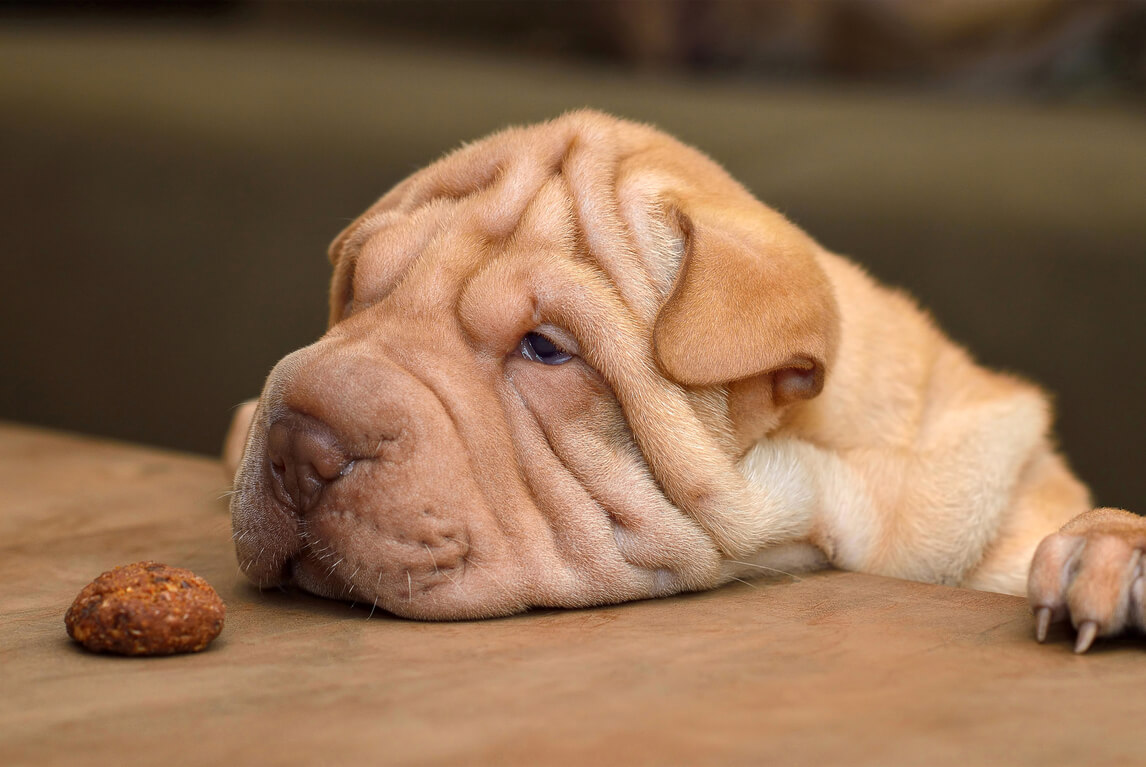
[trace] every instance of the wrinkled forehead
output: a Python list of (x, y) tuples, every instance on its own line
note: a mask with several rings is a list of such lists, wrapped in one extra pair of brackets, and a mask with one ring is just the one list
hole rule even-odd
[[(655, 154), (664, 137), (649, 129), (594, 115), (574, 115), (538, 126), (510, 129), (464, 147), (405, 180), (349, 227), (332, 246), (331, 255), (340, 270), (352, 261), (366, 282), (376, 285), (394, 284), (432, 246), (437, 254), (452, 254), (453, 267), (465, 271), (481, 267), (480, 258), (502, 251), (510, 241), (515, 248), (556, 247), (602, 271), (631, 309), (653, 309), (676, 274), (682, 250), (680, 233), (664, 215), (664, 190), (672, 184), (672, 173), (656, 163), (641, 161)], [(450, 268), (440, 262), (434, 268)]]

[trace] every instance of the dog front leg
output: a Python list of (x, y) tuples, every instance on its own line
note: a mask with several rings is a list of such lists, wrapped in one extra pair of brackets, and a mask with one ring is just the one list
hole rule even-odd
[[(975, 487), (969, 476), (976, 472), (964, 465), (961, 472), (939, 472), (941, 459), (908, 451), (884, 449), (855, 449), (843, 452), (825, 450), (795, 438), (765, 441), (752, 450), (741, 465), (752, 480), (772, 489), (779, 483), (804, 487), (801, 503), (811, 513), (807, 540), (822, 550), (831, 564), (842, 569), (933, 583), (967, 586), (1021, 594), (1034, 544), (999, 563), (1002, 572), (993, 579), (981, 577), (973, 581), (1009, 510), (1011, 490), (1004, 478), (983, 473), (997, 482)], [(1043, 527), (1043, 534), (1054, 529)]]
[(1075, 651), (1084, 653), (1095, 639), (1135, 630), (1146, 630), (1146, 580), (1141, 553), (1146, 549), (1146, 519), (1126, 511), (1105, 508), (1091, 509), (1088, 493), (1059, 456), (1048, 449), (1034, 458), (1026, 467), (1012, 507), (998, 535), (966, 582), (970, 587), (1026, 594), (1036, 619), (1035, 636), (1040, 642), (1045, 640), (1051, 623), (1070, 621), (1077, 631)]
[(1071, 520), (1058, 532), (1043, 539), (1036, 551), (1031, 567), (1028, 585), (1028, 597), (1036, 619), (1036, 638), (1044, 642), (1050, 623), (1069, 620), (1077, 630), (1075, 653), (1085, 652), (1097, 636), (1111, 636), (1133, 629), (1146, 630), (1146, 578), (1144, 574), (1143, 553), (1146, 548), (1146, 519), (1123, 510), (1101, 508), (1086, 512)]
[[(1046, 440), (1044, 407), (1040, 397), (1024, 395), (988, 401), (947, 414), (943, 423), (933, 423), (914, 443), (830, 449), (791, 436), (761, 440), (746, 455), (740, 467), (753, 483), (774, 491), (785, 486), (803, 488), (802, 503), (813, 515), (808, 540), (822, 549), (833, 565), (845, 569), (915, 580), (1022, 594), (1025, 590), (1027, 572), (1037, 541), (1089, 506), (1085, 490), (1050, 451)], [(1054, 500), (1048, 491), (1066, 489)], [(1057, 485), (1048, 484), (1053, 477), (1063, 480)], [(1062, 478), (1052, 470), (1061, 467)]]

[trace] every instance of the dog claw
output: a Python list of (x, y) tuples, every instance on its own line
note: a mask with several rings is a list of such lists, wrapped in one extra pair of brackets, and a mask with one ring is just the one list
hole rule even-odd
[(1043, 643), (1046, 638), (1052, 615), (1052, 610), (1048, 607), (1041, 607), (1036, 610), (1036, 638), (1039, 643)]
[(1086, 621), (1079, 626), (1074, 651), (1075, 655), (1084, 653), (1090, 648), (1097, 634), (1097, 624), (1092, 621)]

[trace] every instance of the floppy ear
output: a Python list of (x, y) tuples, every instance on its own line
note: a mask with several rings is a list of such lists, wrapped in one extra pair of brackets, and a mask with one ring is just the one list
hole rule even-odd
[(839, 327), (838, 307), (828, 278), (814, 258), (815, 243), (779, 214), (762, 206), (751, 210), (677, 212), (677, 222), (685, 242), (685, 255), (672, 290), (657, 316), (653, 337), (656, 357), (663, 370), (675, 381), (691, 386), (726, 384), (763, 375), (770, 375), (773, 404), (782, 404), (819, 395), (838, 343)]
[(360, 215), (340, 232), (328, 247), (327, 255), (333, 269), (329, 293), (328, 329), (340, 321), (353, 295), (352, 290), (358, 251), (370, 230), (369, 223), (388, 211), (395, 209), (403, 202), (409, 192), (414, 176), (401, 182)]

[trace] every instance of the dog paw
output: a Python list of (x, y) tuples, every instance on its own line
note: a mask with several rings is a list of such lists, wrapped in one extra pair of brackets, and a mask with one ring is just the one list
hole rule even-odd
[(1041, 542), (1034, 555), (1028, 580), (1028, 597), (1036, 622), (1036, 639), (1043, 642), (1052, 623), (1069, 620), (1077, 632), (1074, 652), (1085, 653), (1097, 637), (1113, 636), (1133, 629), (1146, 630), (1146, 556), (1146, 519), (1125, 511), (1110, 509), (1096, 509), (1080, 515)]

